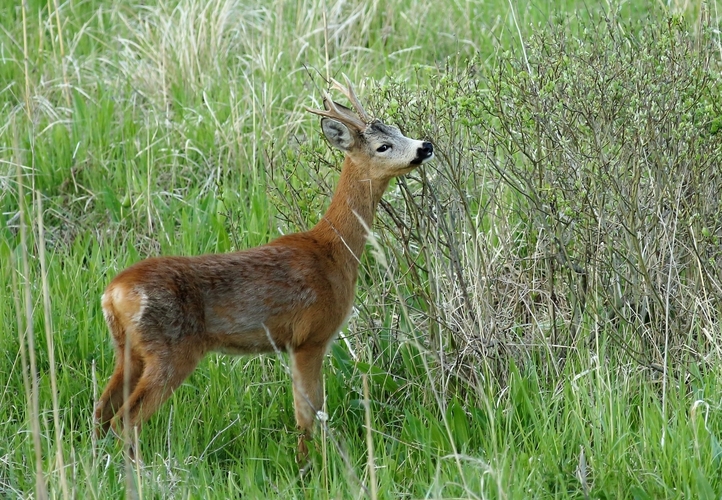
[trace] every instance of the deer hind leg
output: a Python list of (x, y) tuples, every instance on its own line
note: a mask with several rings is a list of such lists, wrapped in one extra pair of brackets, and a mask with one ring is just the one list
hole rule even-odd
[[(95, 408), (95, 417), (98, 427), (96, 431), (99, 433), (106, 434), (110, 428), (110, 423), (112, 419), (123, 404), (124, 394), (131, 394), (135, 388), (140, 378), (144, 368), (144, 363), (142, 357), (130, 348), (126, 359), (125, 345), (118, 345), (116, 348), (116, 365), (113, 373)], [(129, 366), (127, 393), (125, 388), (126, 380), (126, 372), (125, 367), (127, 363)]]
[(128, 398), (115, 415), (111, 422), (112, 429), (120, 436), (124, 425), (127, 423), (129, 429), (138, 428), (160, 407), (193, 371), (206, 351), (189, 342), (171, 345), (165, 344), (152, 350), (145, 350), (143, 371)]
[(307, 441), (312, 437), (315, 418), (318, 411), (322, 410), (323, 400), (323, 392), (321, 372), (323, 360), (326, 350), (325, 345), (302, 345), (291, 350), (292, 368), (292, 380), (296, 420), (298, 429), (302, 432), (299, 437), (297, 458), (300, 463), (307, 461), (308, 455)]
[[(144, 361), (138, 349), (133, 346), (134, 332), (135, 325), (118, 312), (116, 305), (118, 298), (125, 299), (112, 289), (102, 296), (103, 312), (110, 331), (114, 339), (116, 360), (115, 369), (95, 407), (96, 433), (107, 433), (110, 427), (110, 422), (124, 402), (124, 395), (132, 392), (144, 369)], [(126, 374), (126, 365), (129, 370)], [(127, 382), (128, 388), (124, 387)]]

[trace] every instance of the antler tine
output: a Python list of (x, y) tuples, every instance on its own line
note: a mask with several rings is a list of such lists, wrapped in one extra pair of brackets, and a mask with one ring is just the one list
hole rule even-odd
[(327, 92), (324, 92), (323, 100), (325, 104), (329, 109), (327, 110), (318, 110), (307, 107), (305, 108), (308, 112), (337, 120), (360, 130), (364, 130), (368, 124), (362, 120), (362, 119), (340, 109), (338, 107)]
[(346, 88), (336, 80), (332, 78), (332, 86), (344, 94), (352, 104), (356, 112), (365, 124), (369, 124), (373, 121), (369, 116), (361, 104), (355, 93), (352, 83), (346, 74), (343, 74), (346, 84)]

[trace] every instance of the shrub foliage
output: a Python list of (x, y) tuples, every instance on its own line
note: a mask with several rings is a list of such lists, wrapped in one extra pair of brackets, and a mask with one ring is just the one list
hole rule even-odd
[(585, 344), (595, 347), (601, 333), (639, 363), (662, 371), (672, 362), (698, 361), (716, 353), (722, 300), (722, 142), (718, 43), (711, 32), (690, 35), (676, 18), (665, 23), (626, 26), (606, 17), (596, 23), (580, 22), (575, 29), (565, 22), (538, 29), (519, 51), (498, 53), (492, 63), (473, 59), (460, 68), (450, 66), (422, 90), (412, 91), (392, 80), (379, 88), (377, 109), (399, 124), (420, 124), (408, 133), (430, 137), (437, 146), (437, 161), (414, 178), (399, 183), (396, 204), (392, 194), (382, 207), (382, 224), (394, 235), (383, 242), (392, 249), (393, 276), (404, 276), (410, 294), (409, 313), (423, 329), (444, 364), (467, 376), (478, 377), (478, 365), (486, 363), (499, 376), (511, 358), (521, 363), (532, 357), (557, 374), (569, 351)]

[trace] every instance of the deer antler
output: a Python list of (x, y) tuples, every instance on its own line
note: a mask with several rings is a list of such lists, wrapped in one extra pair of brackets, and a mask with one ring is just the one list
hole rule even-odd
[(366, 112), (357, 97), (348, 76), (344, 75), (348, 87), (345, 87), (336, 80), (332, 79), (332, 87), (338, 90), (349, 99), (355, 110), (356, 114), (353, 113), (351, 109), (334, 102), (328, 93), (324, 91), (324, 96), (323, 100), (326, 110), (318, 110), (306, 107), (306, 110), (314, 114), (334, 119), (360, 130), (364, 130), (372, 120)]
[(352, 84), (348, 76), (344, 74), (344, 78), (347, 85), (345, 89), (336, 79), (331, 79), (333, 85), (331, 85), (346, 96), (352, 104), (357, 114), (366, 125), (373, 121), (366, 112), (356, 95)]

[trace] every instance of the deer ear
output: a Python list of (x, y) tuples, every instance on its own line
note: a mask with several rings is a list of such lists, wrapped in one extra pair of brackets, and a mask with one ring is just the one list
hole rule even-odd
[(322, 129), (325, 136), (332, 146), (343, 151), (348, 151), (352, 146), (354, 142), (353, 136), (347, 126), (336, 120), (328, 118), (322, 118), (321, 123)]

